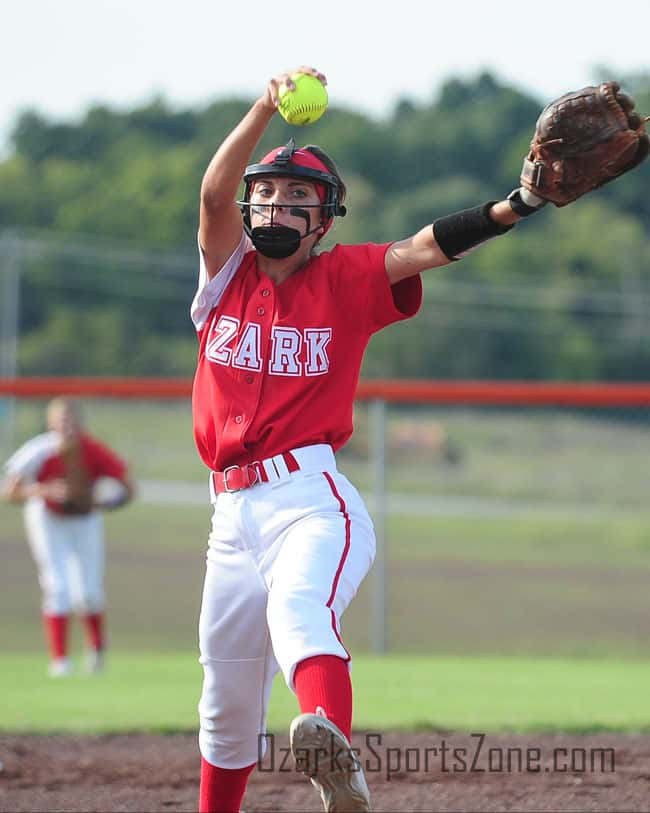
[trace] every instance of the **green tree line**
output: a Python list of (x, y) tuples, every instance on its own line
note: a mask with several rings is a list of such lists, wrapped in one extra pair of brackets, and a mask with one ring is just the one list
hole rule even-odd
[[(21, 258), (20, 371), (27, 373), (191, 374), (197, 346), (187, 312), (195, 283), (199, 185), (205, 168), (216, 147), (248, 109), (251, 99), (221, 99), (201, 109), (179, 110), (160, 97), (125, 113), (98, 104), (76, 122), (50, 121), (36, 111), (23, 112), (14, 125), (9, 153), (0, 163), (0, 233), (12, 231), (37, 246), (43, 234), (61, 250), (31, 251)], [(460, 378), (503, 378), (644, 379), (650, 377), (650, 250), (648, 246), (650, 159), (642, 167), (562, 210), (551, 207), (456, 264), (424, 274), (425, 303), (418, 317), (381, 333), (371, 342), (364, 370), (365, 375)], [(536, 120), (546, 102), (506, 85), (488, 72), (469, 79), (449, 78), (429, 104), (399, 99), (389, 116), (379, 119), (332, 105), (322, 120), (306, 129), (291, 128), (276, 116), (254, 157), (294, 136), (299, 143), (317, 143), (334, 157), (348, 187), (348, 216), (337, 222), (325, 244), (401, 239), (442, 214), (506, 196), (516, 185)], [(640, 113), (650, 113), (650, 74), (624, 77), (623, 88), (634, 96)], [(149, 251), (150, 261), (133, 270), (114, 256), (114, 245)], [(162, 268), (167, 253), (179, 258), (174, 270)]]

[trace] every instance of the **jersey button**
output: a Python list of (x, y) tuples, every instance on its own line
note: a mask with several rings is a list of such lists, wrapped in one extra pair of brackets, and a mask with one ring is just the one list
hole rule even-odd
[(263, 316), (265, 314), (265, 310), (263, 307), (259, 307), (257, 310), (257, 312), (259, 316)]
[(245, 379), (246, 383), (250, 384), (253, 383), (254, 379), (254, 377), (250, 374), (245, 377)]
[(270, 295), (270, 290), (268, 289), (264, 289), (261, 291), (261, 295), (264, 297), (266, 297)]
[(240, 424), (241, 424), (243, 420), (243, 416), (239, 415), (235, 417), (235, 423)]

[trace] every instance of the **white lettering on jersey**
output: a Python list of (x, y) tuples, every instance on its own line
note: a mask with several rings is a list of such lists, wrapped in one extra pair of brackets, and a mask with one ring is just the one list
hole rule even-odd
[(261, 352), (261, 329), (259, 324), (251, 322), (247, 323), (242, 336), (238, 343), (232, 363), (234, 367), (242, 369), (261, 371), (262, 367)]
[(226, 316), (221, 316), (212, 330), (212, 334), (208, 340), (205, 353), (208, 359), (224, 365), (229, 365), (231, 360), (232, 350), (226, 347), (237, 333), (239, 328), (239, 320)]
[(302, 363), (297, 359), (302, 347), (302, 335), (297, 329), (289, 327), (281, 327), (273, 326), (271, 340), (272, 344), (271, 355), (269, 362), (269, 373), (277, 375), (300, 376), (302, 372)]
[(329, 359), (326, 350), (327, 346), (331, 340), (332, 334), (331, 328), (325, 329), (307, 329), (304, 331), (307, 351), (306, 374), (309, 376), (322, 375), (328, 372), (329, 368)]
[[(327, 350), (332, 337), (332, 328), (308, 328), (301, 332), (298, 328), (273, 326), (271, 331), (270, 354), (268, 369), (269, 375), (292, 376), (299, 376), (305, 373), (308, 377), (326, 374), (331, 366)], [(213, 324), (206, 346), (205, 354), (207, 359), (220, 365), (261, 372), (263, 368), (262, 343), (262, 325), (247, 321), (240, 336), (240, 321), (236, 318), (223, 315)]]

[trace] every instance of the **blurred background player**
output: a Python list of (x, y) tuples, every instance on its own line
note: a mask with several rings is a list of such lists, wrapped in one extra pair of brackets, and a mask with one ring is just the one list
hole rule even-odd
[[(128, 474), (127, 464), (110, 449), (85, 432), (78, 403), (66, 398), (55, 398), (47, 407), (47, 432), (37, 435), (17, 450), (6, 463), (2, 494), (9, 502), (24, 503), (25, 528), (31, 552), (37, 567), (42, 594), (42, 611), (50, 655), (49, 674), (53, 677), (63, 677), (71, 672), (73, 666), (69, 657), (68, 630), (70, 614), (74, 611), (80, 612), (86, 630), (88, 645), (86, 667), (91, 673), (103, 669), (105, 645), (104, 614), (104, 552), (103, 521), (99, 511), (114, 509), (126, 504), (134, 495), (134, 488)], [(102, 484), (106, 493), (100, 494)]]

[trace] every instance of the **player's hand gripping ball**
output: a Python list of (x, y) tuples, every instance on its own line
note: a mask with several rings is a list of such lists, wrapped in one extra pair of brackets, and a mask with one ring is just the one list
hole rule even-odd
[(278, 110), (280, 114), (289, 124), (302, 126), (313, 123), (319, 119), (327, 109), (328, 97), (326, 89), (322, 82), (314, 76), (304, 73), (293, 73), (291, 78), (295, 86), (294, 90), (289, 90), (285, 83), (281, 84), (278, 93)]

